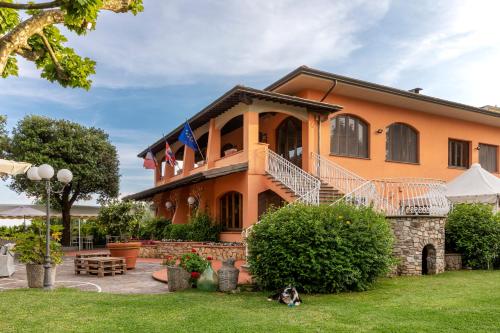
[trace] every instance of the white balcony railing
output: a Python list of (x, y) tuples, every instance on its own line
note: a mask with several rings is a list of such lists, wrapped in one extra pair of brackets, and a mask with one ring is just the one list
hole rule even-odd
[(450, 209), (450, 204), (445, 195), (446, 191), (446, 186), (444, 182), (438, 180), (409, 178), (410, 179), (388, 179), (367, 181), (363, 184), (346, 195), (338, 201), (342, 200), (355, 205), (366, 206), (370, 206), (388, 216), (420, 215), (437, 216), (446, 215)]
[(312, 173), (322, 181), (329, 184), (342, 193), (345, 194), (349, 193), (353, 191), (364, 184), (366, 180), (358, 175), (333, 162), (332, 161), (321, 156), (312, 151), (311, 156), (313, 168)]

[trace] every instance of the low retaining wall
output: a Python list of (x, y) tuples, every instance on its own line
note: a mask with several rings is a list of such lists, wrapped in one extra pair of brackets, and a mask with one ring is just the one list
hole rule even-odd
[(447, 253), (449, 254), (445, 254), (445, 269), (448, 271), (461, 270), (462, 268), (462, 258), (461, 254), (453, 253)]
[(152, 245), (144, 245), (141, 247), (139, 256), (143, 258), (164, 258), (168, 256), (181, 256), (182, 254), (189, 253), (194, 249), (201, 255), (204, 257), (211, 257), (217, 260), (225, 260), (231, 257), (237, 260), (241, 260), (245, 259), (244, 245), (228, 245), (212, 243), (194, 242), (159, 242)]
[(420, 216), (398, 216), (394, 217), (388, 217), (395, 237), (395, 241), (393, 254), (401, 261), (394, 269), (391, 275), (422, 275), (422, 260), (424, 253), (424, 247), (427, 255), (426, 266), (427, 274), (438, 274), (444, 272), (445, 266), (445, 257), (444, 253), (445, 241), (445, 228), (446, 217)]

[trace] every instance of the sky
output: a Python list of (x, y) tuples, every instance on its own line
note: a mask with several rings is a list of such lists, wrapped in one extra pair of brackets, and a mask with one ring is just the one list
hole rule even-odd
[[(26, 115), (33, 114), (66, 119), (105, 130), (118, 150), (120, 162), (120, 193), (126, 195), (151, 187), (153, 183), (152, 171), (143, 169), (138, 153), (237, 84), (258, 88), (263, 88), (301, 65), (403, 89), (422, 87), (424, 94), (477, 106), (500, 104), (498, 85), (500, 74), (500, 27), (497, 16), (500, 11), (500, 1), (436, 0), (429, 1), (313, 0), (305, 1), (283, 0), (203, 0), (144, 0), (145, 11), (137, 15), (102, 12), (95, 30), (83, 37), (68, 33), (68, 46), (97, 62), (91, 90), (67, 89), (40, 78), (40, 74), (31, 63), (20, 60), (20, 74), (18, 78), (0, 79), (0, 114), (7, 114), (9, 130)], [(30, 203), (31, 199), (10, 190), (5, 183), (0, 185), (0, 203)]]

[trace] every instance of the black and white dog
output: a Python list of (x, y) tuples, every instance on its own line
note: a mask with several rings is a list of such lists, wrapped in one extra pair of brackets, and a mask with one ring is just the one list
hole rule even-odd
[(279, 301), (279, 303), (285, 304), (291, 307), (294, 306), (298, 306), (301, 304), (301, 300), (297, 291), (296, 288), (289, 285), (289, 286), (283, 289), (279, 292), (275, 294), (268, 297), (268, 301), (272, 301), (275, 300)]

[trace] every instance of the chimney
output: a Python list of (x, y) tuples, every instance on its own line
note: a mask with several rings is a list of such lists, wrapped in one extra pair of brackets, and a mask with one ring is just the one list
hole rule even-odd
[(416, 94), (419, 94), (421, 90), (422, 92), (423, 88), (417, 88), (419, 87), (411, 89), (408, 91)]

